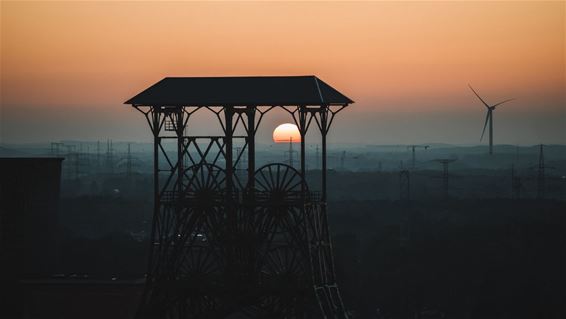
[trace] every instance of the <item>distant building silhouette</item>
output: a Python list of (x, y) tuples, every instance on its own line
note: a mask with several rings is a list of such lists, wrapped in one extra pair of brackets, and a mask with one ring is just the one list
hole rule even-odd
[(21, 307), (21, 299), (19, 285), (19, 280), (24, 277), (50, 274), (54, 268), (58, 253), (57, 248), (57, 218), (61, 173), (62, 158), (0, 158), (0, 318), (7, 318), (20, 315)]

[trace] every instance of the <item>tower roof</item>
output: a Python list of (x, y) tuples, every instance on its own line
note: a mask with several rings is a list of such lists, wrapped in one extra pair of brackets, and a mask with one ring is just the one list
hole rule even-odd
[(353, 101), (315, 76), (261, 76), (239, 77), (167, 77), (156, 83), (124, 103), (137, 106), (254, 106), (329, 105), (346, 105), (354, 102)]

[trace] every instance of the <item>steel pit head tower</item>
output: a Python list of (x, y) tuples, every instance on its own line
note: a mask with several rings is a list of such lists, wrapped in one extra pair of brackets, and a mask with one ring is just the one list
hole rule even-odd
[[(326, 138), (335, 115), (354, 102), (315, 76), (262, 77), (198, 77), (165, 78), (126, 102), (145, 115), (154, 137), (154, 210), (146, 287), (137, 316), (141, 318), (255, 318), (347, 318), (336, 282), (326, 208), (327, 193), (326, 188)], [(282, 163), (270, 164), (256, 168), (255, 135), (265, 113), (277, 109), (285, 110), (296, 124), (301, 134), (300, 170)], [(310, 190), (306, 180), (305, 139), (309, 127), (317, 127), (320, 133), (322, 148), (321, 190), (317, 192)], [(195, 112), (211, 112), (223, 132), (217, 136), (199, 136), (187, 133), (191, 127)], [(236, 168), (247, 151), (247, 170), (240, 174)], [(245, 134), (235, 136), (237, 129)]]

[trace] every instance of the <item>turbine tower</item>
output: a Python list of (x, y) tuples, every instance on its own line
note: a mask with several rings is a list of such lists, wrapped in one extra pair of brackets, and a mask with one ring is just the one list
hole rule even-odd
[(482, 141), (486, 128), (489, 122), (489, 154), (492, 155), (493, 153), (493, 112), (496, 108), (498, 106), (502, 104), (510, 101), (514, 99), (508, 99), (493, 105), (488, 105), (471, 86), (472, 85), (468, 85), (472, 91), (485, 106), (487, 110), (487, 112), (485, 122), (480, 139), (480, 141)]
[(416, 148), (418, 148), (420, 147), (425, 149), (426, 151), (430, 146), (428, 145), (411, 145), (407, 146), (407, 149), (412, 149), (412, 169), (415, 169), (416, 163)]

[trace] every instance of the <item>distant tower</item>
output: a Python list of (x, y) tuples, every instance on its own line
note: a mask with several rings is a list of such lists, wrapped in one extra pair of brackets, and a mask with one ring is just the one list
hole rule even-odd
[(66, 173), (67, 177), (67, 178), (72, 179), (70, 178), (78, 179), (79, 171), (79, 163), (78, 155), (76, 151), (76, 146), (74, 145), (64, 145), (66, 149), (66, 153), (65, 158), (69, 160), (68, 161), (67, 165), (63, 165), (67, 167)]
[(57, 142), (52, 142), (50, 152), (52, 156), (59, 157), (60, 155), (60, 147), (63, 147), (64, 145), (63, 143)]
[(115, 163), (114, 163), (116, 167), (122, 168), (123, 167), (125, 171), (125, 173), (128, 178), (132, 176), (133, 176), (134, 170), (135, 166), (136, 168), (136, 163), (137, 159), (136, 157), (132, 155), (131, 147), (131, 143), (127, 143), (127, 150), (126, 154), (122, 157)]
[(416, 148), (424, 148), (425, 150), (429, 148), (431, 146), (427, 145), (410, 145), (406, 147), (412, 150), (412, 169), (415, 169), (416, 163)]
[(96, 154), (97, 166), (99, 169), (101, 164), (100, 161), (100, 150), (101, 152), (100, 145), (100, 141), (97, 141), (97, 152)]
[(443, 173), (442, 177), (443, 181), (443, 186), (444, 198), (448, 198), (449, 196), (449, 164), (457, 160), (455, 159), (436, 159), (436, 161), (442, 164), (443, 169)]
[(64, 145), (67, 150), (65, 156), (68, 161), (67, 165), (68, 169), (67, 174), (69, 178), (73, 178), (78, 181), (80, 174), (81, 159), (80, 148), (77, 148), (77, 145)]
[(294, 160), (295, 154), (298, 152), (293, 149), (293, 139), (294, 138), (290, 137), (289, 142), (289, 146), (288, 150), (284, 152), (284, 153), (288, 155), (288, 157), (287, 161), (289, 164), (289, 166), (294, 167)]
[(91, 171), (91, 167), (92, 161), (90, 150), (90, 146), (88, 144), (84, 147), (86, 147), (86, 155), (85, 162), (86, 160), (85, 166), (86, 164), (86, 169), (89, 173)]
[(106, 160), (106, 169), (108, 173), (113, 173), (114, 171), (113, 149), (112, 141), (111, 139), (107, 139), (107, 143)]

